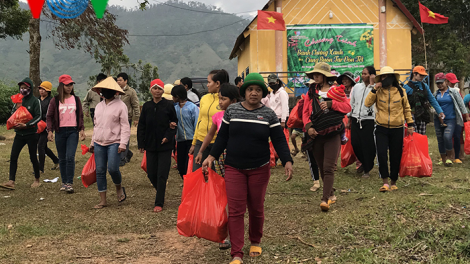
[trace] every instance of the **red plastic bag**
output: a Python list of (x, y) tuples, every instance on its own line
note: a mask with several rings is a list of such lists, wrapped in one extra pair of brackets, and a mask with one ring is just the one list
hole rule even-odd
[(292, 110), (289, 116), (287, 123), (287, 127), (292, 128), (303, 128), (303, 123), (302, 118), (303, 117), (298, 115), (298, 111), (299, 103), (297, 103), (297, 104)]
[(190, 174), (191, 172), (192, 174), (193, 166), (194, 156), (192, 154), (188, 154), (189, 160), (188, 158), (188, 163), (186, 175)]
[(429, 155), (428, 146), (428, 141), (427, 136), (422, 135), (418, 133), (414, 133), (411, 135), (407, 135), (404, 139), (404, 145), (402, 157), (400, 165), (400, 171), (399, 173), (400, 177), (410, 176), (415, 177), (431, 177), (432, 173), (432, 161)]
[(356, 157), (353, 150), (351, 142), (351, 131), (350, 129), (346, 129), (345, 132), (346, 137), (349, 139), (347, 143), (346, 144), (341, 146), (341, 167), (343, 168), (348, 166), (352, 164), (356, 161)]
[(197, 237), (220, 243), (228, 236), (228, 230), (227, 226), (228, 220), (228, 216), (226, 210), (227, 202), (227, 198), (225, 186), (225, 180), (219, 175), (211, 169), (209, 169), (207, 182), (205, 182), (204, 176), (201, 168), (193, 172), (184, 176), (184, 185), (181, 205), (179, 207), (177, 221), (177, 227), (179, 234), (188, 237), (196, 236)]
[(284, 133), (286, 140), (289, 150), (290, 150), (289, 140), (290, 138), (290, 134), (288, 129), (286, 128), (284, 128)]
[(43, 132), (46, 128), (47, 126), (46, 121), (45, 123), (42, 119), (41, 121), (39, 121), (37, 125), (38, 127), (37, 134), (39, 134)]
[(84, 155), (89, 152), (89, 149), (86, 145), (82, 144), (81, 145), (82, 155)]
[[(9, 130), (13, 128), (17, 125), (21, 123), (25, 124), (32, 120), (33, 118), (31, 114), (27, 109), (26, 107), (22, 106), (20, 106), (7, 121), (7, 130)], [(20, 94), (16, 94), (11, 96), (11, 99), (14, 104), (22, 103), (23, 96)]]
[(144, 155), (141, 163), (141, 167), (147, 174), (147, 161), (146, 152), (145, 150)]
[(470, 155), (470, 122), (465, 122), (464, 126), (465, 134), (464, 148), (465, 154)]
[(81, 178), (83, 185), (87, 188), (91, 185), (96, 182), (96, 168), (95, 157), (94, 153), (93, 153), (85, 165), (82, 171)]
[(270, 148), (270, 165), (271, 167), (275, 167), (276, 165), (276, 158), (278, 158), (277, 154), (272, 143), (273, 142), (269, 142)]

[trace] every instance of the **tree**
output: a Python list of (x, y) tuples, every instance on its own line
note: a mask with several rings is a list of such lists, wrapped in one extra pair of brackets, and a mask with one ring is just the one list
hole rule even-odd
[(0, 0), (0, 39), (4, 39), (7, 37), (12, 37), (18, 39), (22, 38), (23, 33), (27, 32), (28, 28), (28, 20), (23, 18), (28, 17), (29, 13), (27, 10), (22, 10), (19, 5), (18, 0)]
[[(470, 44), (470, 3), (466, 0), (424, 0), (420, 2), (433, 11), (449, 17), (449, 24), (436, 25), (424, 24), (428, 65), (429, 70), (435, 73), (440, 71), (445, 72), (453, 72), (463, 79), (470, 75), (470, 51), (468, 47)], [(425, 60), (424, 55), (424, 39), (422, 35), (418, 34), (412, 36), (412, 43), (413, 63), (424, 65)], [(403, 4), (405, 5), (415, 18), (420, 19), (418, 2), (415, 0), (402, 0)]]
[[(83, 14), (74, 19), (61, 19), (52, 14), (48, 9), (43, 9), (43, 16), (49, 19), (55, 26), (51, 32), (56, 48), (61, 49), (81, 49), (93, 56), (99, 56), (105, 54), (114, 54), (118, 56), (122, 55), (122, 49), (124, 45), (129, 43), (127, 37), (128, 31), (120, 28), (115, 24), (116, 18), (114, 15), (106, 11), (101, 19), (96, 18), (93, 8), (90, 3), (88, 7)], [(29, 23), (30, 41), (30, 77), (36, 85), (41, 83), (40, 72), (40, 51), (41, 35), (39, 30), (40, 20), (31, 18)]]

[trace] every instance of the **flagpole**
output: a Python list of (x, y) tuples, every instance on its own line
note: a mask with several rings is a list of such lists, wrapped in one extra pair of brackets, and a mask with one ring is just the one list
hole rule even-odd
[(429, 69), (428, 70), (427, 56), (427, 52), (426, 41), (425, 36), (424, 25), (425, 24), (421, 23), (421, 27), (423, 28), (423, 38), (425, 58), (425, 67), (428, 71)]

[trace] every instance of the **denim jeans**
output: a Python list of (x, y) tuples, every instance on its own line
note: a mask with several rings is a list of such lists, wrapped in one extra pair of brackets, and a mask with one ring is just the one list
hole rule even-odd
[(438, 145), (439, 150), (440, 154), (446, 154), (446, 151), (451, 151), (453, 148), (453, 142), (452, 137), (453, 137), (456, 126), (456, 119), (445, 119), (443, 120), (447, 127), (441, 127), (440, 124), (439, 120), (436, 116), (434, 119), (434, 123)]
[(121, 173), (119, 169), (120, 159), (120, 154), (118, 153), (119, 143), (112, 144), (107, 146), (102, 146), (94, 142), (94, 149), (96, 168), (96, 175), (98, 190), (100, 192), (107, 192), (107, 183), (106, 174), (107, 170), (108, 170), (114, 184), (116, 185), (120, 185), (122, 181)]
[[(123, 162), (127, 163), (130, 158), (133, 154), (131, 150), (129, 149), (130, 143), (130, 138), (126, 147), (126, 151), (122, 152), (120, 155), (120, 160)], [(129, 124), (132, 129), (132, 119), (129, 119)]]
[(55, 141), (59, 159), (60, 169), (61, 176), (63, 184), (73, 184), (74, 175), (75, 169), (75, 156), (78, 144), (79, 134), (76, 127), (61, 127), (55, 135)]

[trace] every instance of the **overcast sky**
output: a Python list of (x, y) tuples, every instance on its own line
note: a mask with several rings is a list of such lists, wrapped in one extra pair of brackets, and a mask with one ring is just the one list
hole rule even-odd
[[(223, 11), (230, 13), (236, 13), (250, 11), (255, 11), (251, 14), (256, 14), (256, 9), (257, 10), (262, 8), (269, 0), (196, 0), (196, 1), (215, 6), (222, 8)], [(135, 8), (138, 4), (138, 0), (109, 0), (108, 5), (118, 5), (130, 8)], [(167, 0), (149, 0), (150, 3), (164, 2)]]

